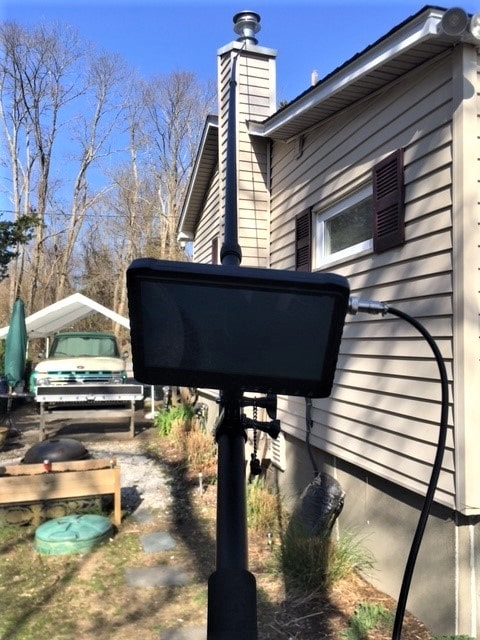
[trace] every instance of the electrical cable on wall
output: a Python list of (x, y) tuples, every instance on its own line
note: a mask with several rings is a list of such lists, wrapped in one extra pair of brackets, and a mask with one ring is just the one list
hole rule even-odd
[(311, 416), (312, 404), (312, 399), (308, 397), (305, 398), (306, 406), (306, 444), (307, 450), (314, 474), (316, 478), (319, 474), (319, 470), (313, 455), (310, 439), (312, 429), (313, 425), (313, 420)]
[(404, 312), (392, 307), (385, 303), (371, 300), (363, 301), (351, 296), (349, 306), (349, 312), (353, 314), (360, 312), (385, 315), (389, 313), (409, 323), (425, 338), (433, 353), (439, 370), (441, 389), (441, 411), (437, 449), (430, 480), (405, 568), (400, 593), (398, 600), (392, 635), (392, 640), (400, 640), (407, 600), (416, 560), (437, 486), (442, 464), (445, 449), (448, 425), (448, 379), (444, 361), (435, 340), (422, 324)]

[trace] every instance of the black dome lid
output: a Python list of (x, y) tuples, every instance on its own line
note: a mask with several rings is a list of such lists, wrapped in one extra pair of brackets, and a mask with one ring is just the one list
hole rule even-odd
[(70, 438), (53, 438), (37, 443), (28, 449), (22, 462), (27, 464), (40, 463), (47, 459), (51, 462), (55, 462), (77, 460), (83, 459), (88, 457), (88, 452), (82, 443), (77, 440)]

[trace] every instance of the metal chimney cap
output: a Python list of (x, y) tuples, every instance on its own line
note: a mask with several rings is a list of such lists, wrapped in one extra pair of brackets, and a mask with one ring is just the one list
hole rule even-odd
[(255, 45), (258, 42), (254, 35), (261, 30), (260, 23), (261, 18), (259, 14), (255, 12), (247, 10), (236, 13), (233, 18), (234, 26), (234, 31), (240, 36), (237, 40), (251, 40)]

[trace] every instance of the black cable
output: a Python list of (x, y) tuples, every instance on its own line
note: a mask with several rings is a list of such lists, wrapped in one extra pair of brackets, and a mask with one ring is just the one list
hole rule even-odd
[(392, 635), (392, 640), (400, 640), (408, 595), (416, 560), (436, 489), (441, 469), (446, 442), (448, 422), (448, 380), (445, 365), (438, 346), (427, 330), (416, 320), (407, 314), (395, 308), (385, 305), (384, 311), (403, 319), (417, 329), (427, 341), (435, 357), (439, 370), (441, 386), (441, 413), (439, 435), (436, 454), (429, 484), (409, 554), (405, 569), (398, 601)]
[(313, 470), (315, 478), (319, 475), (319, 471), (314, 458), (311, 446), (310, 440), (311, 430), (312, 432), (313, 421), (311, 416), (312, 402), (311, 398), (305, 397), (306, 407), (306, 444), (307, 450)]

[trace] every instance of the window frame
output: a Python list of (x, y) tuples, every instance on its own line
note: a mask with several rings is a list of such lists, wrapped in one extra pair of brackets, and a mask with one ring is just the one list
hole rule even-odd
[[(374, 245), (373, 232), (373, 191), (372, 184), (369, 183), (351, 193), (345, 197), (338, 200), (328, 207), (313, 208), (313, 244), (314, 268), (320, 268), (335, 262), (343, 261), (360, 253), (373, 252)], [(350, 208), (368, 199), (371, 201), (371, 210), (372, 218), (371, 235), (368, 239), (327, 255), (325, 252), (326, 235), (325, 230), (325, 223), (332, 218), (340, 214)]]

